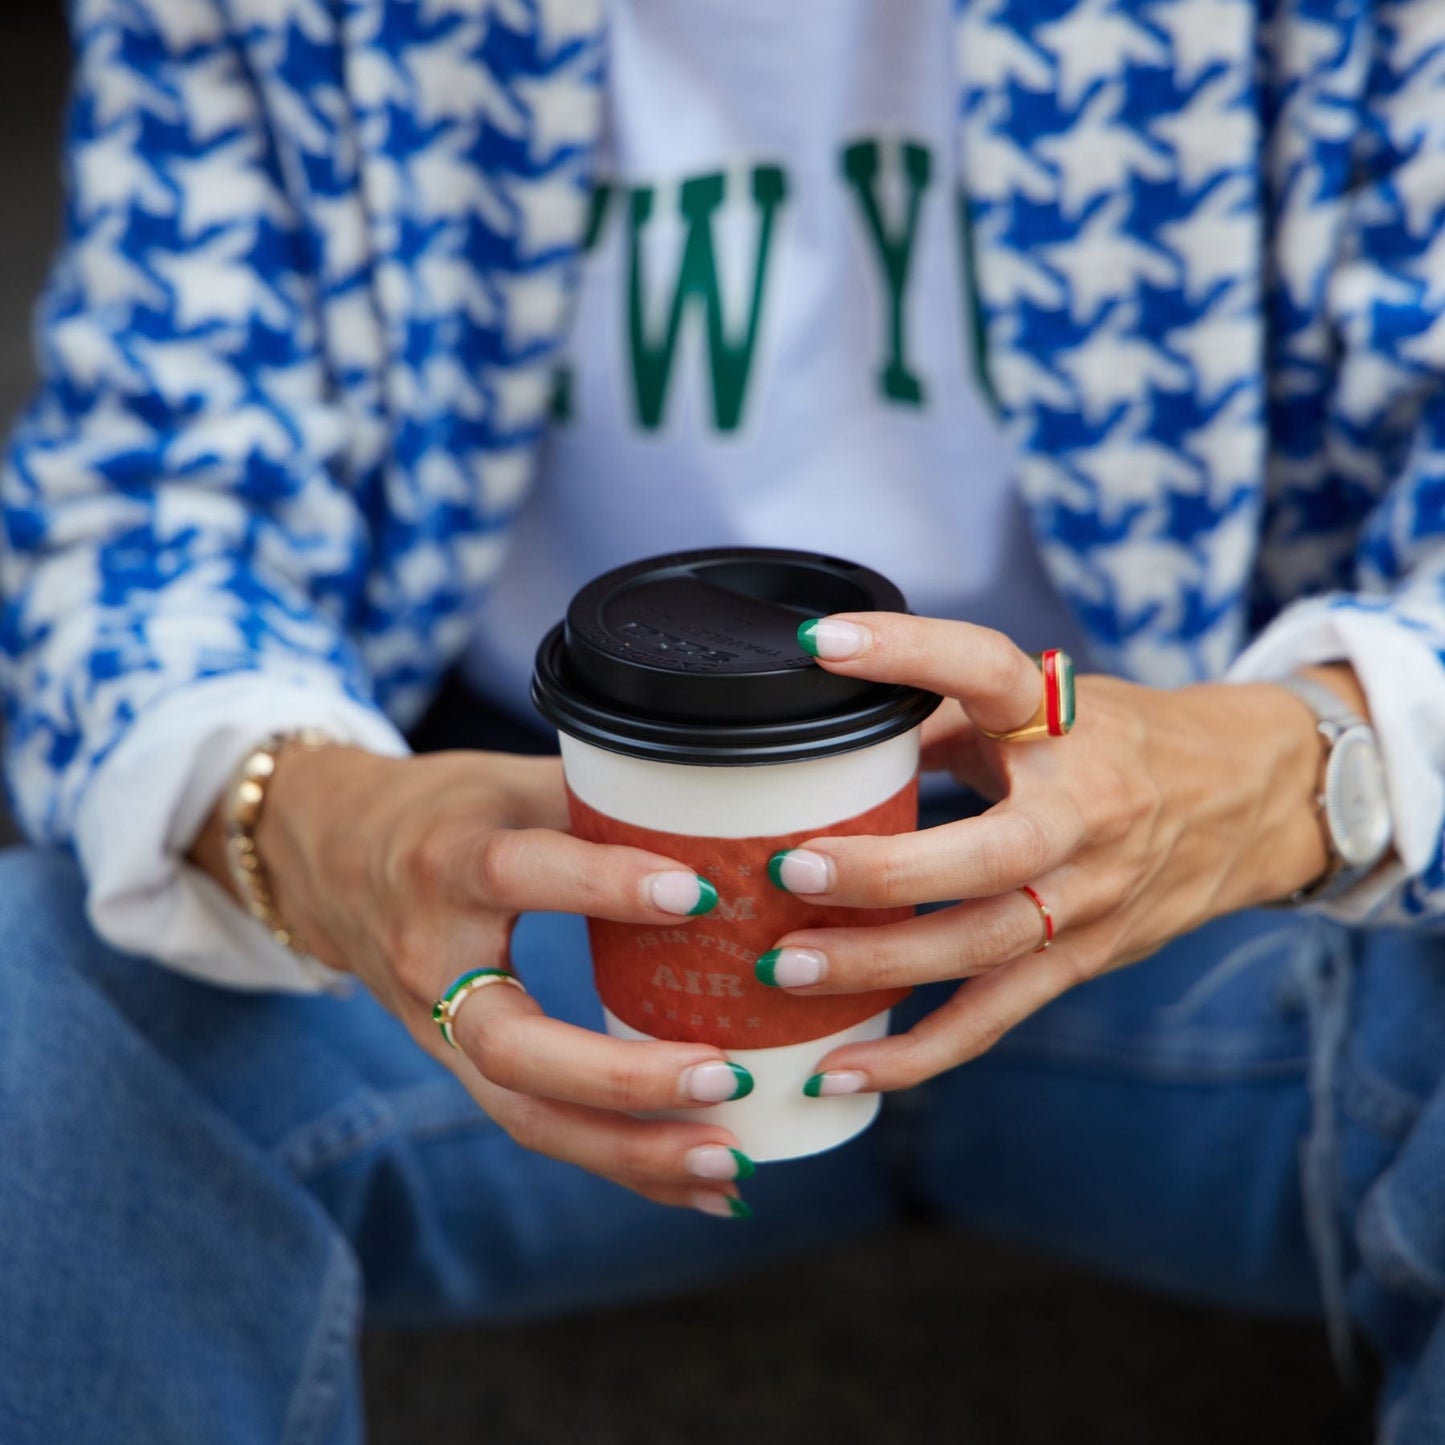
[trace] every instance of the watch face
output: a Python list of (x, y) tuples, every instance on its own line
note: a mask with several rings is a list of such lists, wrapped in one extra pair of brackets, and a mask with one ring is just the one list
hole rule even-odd
[(1328, 821), (1335, 843), (1346, 867), (1354, 869), (1371, 867), (1382, 858), (1391, 841), (1392, 827), (1385, 777), (1378, 746), (1372, 731), (1365, 727), (1352, 727), (1342, 734), (1332, 749), (1325, 779), (1325, 798)]

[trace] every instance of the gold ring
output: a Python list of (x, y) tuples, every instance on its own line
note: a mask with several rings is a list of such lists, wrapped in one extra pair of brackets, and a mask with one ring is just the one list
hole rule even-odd
[(488, 986), (505, 984), (527, 992), (524, 984), (514, 973), (502, 968), (485, 968), (466, 972), (459, 976), (433, 1005), (432, 1016), (447, 1043), (454, 1049), (459, 1048), (454, 1035), (454, 1026), (457, 1013), (462, 1003), (474, 993)]
[(1035, 954), (1049, 949), (1054, 937), (1055, 927), (1053, 916), (1048, 906), (1032, 887), (1025, 885), (1016, 890), (1028, 897), (1038, 909), (1043, 929), (1042, 940), (1036, 948), (1032, 950)]
[(1058, 737), (1066, 735), (1074, 725), (1076, 714), (1075, 681), (1074, 665), (1069, 654), (1061, 649), (1049, 649), (1029, 655), (1040, 671), (1042, 680), (1042, 694), (1034, 715), (1020, 727), (1000, 732), (977, 727), (979, 733), (993, 740), (1015, 741), (1045, 736)]

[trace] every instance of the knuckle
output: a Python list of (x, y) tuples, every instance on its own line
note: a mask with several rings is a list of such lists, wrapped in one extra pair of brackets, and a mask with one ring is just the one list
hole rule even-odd
[(589, 910), (610, 904), (618, 891), (614, 885), (614, 873), (611, 854), (604, 848), (590, 848), (580, 855), (576, 867), (575, 883), (578, 895), (577, 901)]
[(432, 827), (422, 832), (413, 842), (408, 853), (406, 863), (407, 872), (414, 886), (423, 894), (436, 895), (443, 891), (450, 863), (452, 843), (440, 828)]
[(603, 1107), (619, 1112), (627, 1113), (652, 1107), (656, 1103), (650, 1075), (635, 1059), (629, 1059), (613, 1069), (606, 1082)]
[(649, 1134), (640, 1129), (630, 1129), (621, 1132), (613, 1147), (614, 1165), (617, 1172), (634, 1177), (658, 1174), (656, 1152)]
[(480, 1072), (490, 1081), (503, 1087), (514, 1088), (519, 1082), (524, 1053), (518, 1042), (515, 1029), (508, 1027), (508, 1019), (486, 1012), (472, 1023), (469, 1032), (470, 1053)]
[(1016, 809), (1000, 815), (998, 829), (985, 834), (979, 857), (982, 891), (990, 895), (1005, 892), (1045, 872), (1050, 854), (1050, 836), (1047, 826), (1037, 814), (1025, 809)]
[(429, 897), (440, 897), (455, 886), (458, 851), (467, 844), (466, 829), (452, 820), (430, 822), (413, 836), (404, 852), (406, 877), (419, 893)]
[(978, 859), (979, 882), (977, 891), (982, 894), (996, 894), (1007, 890), (1011, 885), (1011, 879), (1016, 870), (1013, 852), (1006, 837), (990, 837), (980, 849)]
[(539, 1102), (520, 1096), (510, 1104), (506, 1112), (506, 1117), (500, 1121), (509, 1136), (522, 1147), (537, 1153), (549, 1153), (549, 1132), (545, 1126), (545, 1111)]
[(1037, 944), (1040, 927), (1037, 909), (1031, 903), (1026, 908), (991, 909), (980, 914), (970, 925), (966, 950), (968, 960), (981, 967), (1000, 964), (1027, 952)]
[(979, 640), (978, 656), (975, 663), (977, 682), (981, 690), (994, 695), (1010, 695), (1018, 690), (1019, 664), (1019, 652), (1014, 643), (1002, 633), (988, 629)]
[(884, 907), (897, 906), (910, 900), (912, 880), (912, 869), (906, 858), (891, 849), (884, 849), (867, 870), (868, 892), (877, 904)]
[(507, 830), (493, 830), (481, 843), (477, 851), (476, 862), (477, 878), (485, 896), (490, 899), (505, 898), (514, 876), (518, 849), (517, 834)]
[(1134, 816), (1121, 830), (1121, 836), (1131, 826), (1138, 827), (1140, 819), (1151, 833), (1157, 827), (1165, 809), (1164, 793), (1159, 783), (1152, 773), (1146, 775), (1140, 769), (1140, 775), (1132, 780), (1135, 801)]
[(1139, 899), (1156, 875), (1151, 854), (1143, 853), (1118, 858), (1112, 866), (1098, 872), (1099, 888), (1092, 905), (1084, 904), (1080, 911), (1080, 922), (1112, 918), (1122, 932), (1125, 914)]
[(1066, 961), (1065, 975), (1071, 986), (1077, 986), (1095, 977), (1100, 968), (1101, 960), (1097, 950), (1088, 948), (1079, 948), (1071, 952)]
[(1135, 706), (1113, 708), (1110, 713), (1109, 727), (1118, 733), (1121, 741), (1127, 742), (1130, 754), (1134, 756), (1146, 756), (1153, 741), (1149, 720), (1145, 711)]
[(1040, 813), (1026, 810), (1020, 825), (1024, 839), (1021, 850), (1024, 862), (1033, 877), (1053, 866), (1057, 845), (1059, 840), (1056, 828), (1047, 817)]
[(1136, 789), (1121, 767), (1111, 762), (1102, 764), (1092, 771), (1089, 788), (1089, 798), (1099, 816), (1109, 821), (1128, 813)]
[(1009, 1025), (1003, 1017), (991, 1011), (980, 1011), (973, 1019), (969, 1033), (967, 1057), (975, 1058), (992, 1050), (1005, 1036), (1009, 1030)]
[(1153, 785), (1143, 769), (1127, 769), (1115, 762), (1103, 763), (1091, 772), (1088, 800), (1090, 830), (1100, 841), (1115, 842), (1136, 825), (1138, 819), (1151, 817), (1154, 810)]
[(842, 953), (831, 965), (829, 982), (845, 987), (891, 987), (904, 974), (904, 964), (896, 949), (877, 939), (866, 938)]
[(892, 1087), (911, 1088), (926, 1081), (935, 1072), (934, 1063), (931, 1053), (924, 1043), (904, 1035), (900, 1040), (898, 1049), (889, 1069), (889, 1079)]

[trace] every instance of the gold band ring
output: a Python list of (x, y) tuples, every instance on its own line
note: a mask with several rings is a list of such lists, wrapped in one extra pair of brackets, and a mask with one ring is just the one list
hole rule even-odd
[(1053, 916), (1048, 906), (1032, 887), (1025, 885), (1016, 890), (1029, 898), (1037, 908), (1043, 929), (1042, 941), (1031, 951), (1038, 953), (1048, 950), (1054, 938), (1055, 928)]
[(454, 1027), (457, 1013), (462, 1003), (474, 993), (485, 987), (501, 984), (512, 986), (526, 993), (525, 985), (514, 973), (502, 968), (486, 968), (466, 972), (459, 976), (433, 1005), (432, 1016), (447, 1043), (454, 1049), (459, 1047), (454, 1036)]
[(1046, 736), (1059, 737), (1066, 735), (1074, 724), (1076, 713), (1074, 665), (1068, 653), (1060, 649), (1049, 649), (1029, 655), (1039, 669), (1042, 682), (1041, 698), (1033, 716), (1020, 727), (1000, 732), (977, 727), (977, 732), (995, 741), (1016, 741)]

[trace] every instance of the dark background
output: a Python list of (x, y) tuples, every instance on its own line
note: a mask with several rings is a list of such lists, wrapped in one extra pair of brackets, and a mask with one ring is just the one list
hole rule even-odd
[[(501, 1332), (467, 1329), (410, 1334), (371, 1331), (364, 1350), (374, 1445), (559, 1445), (738, 1445), (739, 1441), (1004, 1445), (1346, 1445), (1369, 1437), (1365, 1391), (1348, 1392), (1335, 1379), (1318, 1326), (1245, 1320), (1152, 1298), (922, 1223), (673, 1302)], [(29, 314), (57, 228), (59, 117), (67, 69), (63, 31), (49, 5), (0, 0), (0, 427), (5, 427), (31, 385)], [(14, 836), (0, 809), (0, 840)]]

